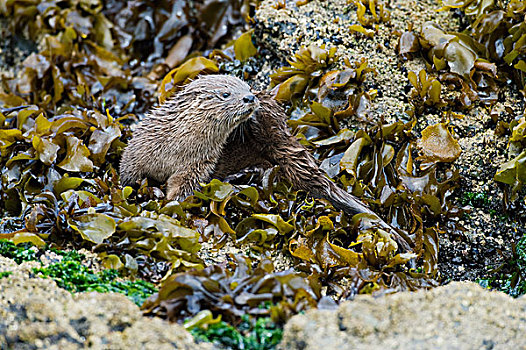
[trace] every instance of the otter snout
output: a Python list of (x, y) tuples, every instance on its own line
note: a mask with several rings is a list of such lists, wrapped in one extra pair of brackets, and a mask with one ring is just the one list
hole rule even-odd
[(247, 109), (247, 114), (246, 119), (255, 119), (255, 114), (257, 110), (258, 110), (260, 106), (260, 102), (258, 98), (253, 94), (249, 93), (242, 98), (242, 101), (245, 105)]
[(247, 109), (247, 111), (251, 111), (252, 113), (259, 109), (260, 104), (259, 100), (254, 93), (250, 93), (242, 97), (242, 101), (245, 105)]
[(250, 94), (245, 96), (244, 96), (242, 100), (243, 102), (248, 104), (249, 103), (254, 103), (255, 99), (256, 101), (256, 96), (252, 94)]

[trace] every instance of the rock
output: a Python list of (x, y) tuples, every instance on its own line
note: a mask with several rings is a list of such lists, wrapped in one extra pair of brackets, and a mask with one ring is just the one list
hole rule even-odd
[(11, 271), (11, 275), (0, 279), (0, 349), (78, 349), (82, 348), (107, 349), (212, 349), (212, 344), (196, 344), (192, 336), (180, 325), (172, 324), (160, 319), (143, 317), (138, 307), (123, 295), (114, 293), (80, 293), (74, 295), (58, 287), (53, 280), (40, 278), (31, 276), (31, 269), (35, 263), (24, 263), (18, 266), (13, 260), (0, 256), (0, 272)]
[(294, 316), (285, 326), (284, 337), (278, 349), (316, 350), (321, 349), (484, 349), (526, 349), (526, 298), (513, 299), (504, 293), (486, 290), (473, 282), (454, 282), (428, 291), (406, 292), (375, 298), (368, 295), (360, 295), (355, 300), (341, 304), (337, 310), (312, 310), (303, 315)]

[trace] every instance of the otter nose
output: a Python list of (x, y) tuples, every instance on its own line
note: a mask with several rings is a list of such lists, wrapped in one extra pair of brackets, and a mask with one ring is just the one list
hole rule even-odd
[(246, 103), (253, 103), (255, 100), (255, 95), (251, 94), (249, 95), (247, 95), (243, 97), (243, 102)]

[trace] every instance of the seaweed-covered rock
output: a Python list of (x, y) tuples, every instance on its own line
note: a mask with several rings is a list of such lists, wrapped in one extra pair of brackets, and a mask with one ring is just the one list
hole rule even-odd
[(0, 344), (9, 349), (76, 349), (80, 348), (143, 349), (212, 349), (211, 344), (196, 344), (190, 334), (180, 326), (156, 318), (152, 319), (143, 317), (137, 306), (123, 295), (112, 293), (104, 294), (92, 292), (73, 295), (59, 287), (51, 279), (33, 278), (29, 274), (33, 263), (25, 263), (18, 265), (11, 259), (0, 257), (0, 272), (7, 276), (0, 278)]
[(514, 299), (500, 292), (490, 292), (472, 282), (456, 282), (429, 291), (405, 292), (374, 299), (369, 295), (358, 296), (354, 301), (344, 303), (336, 310), (312, 310), (303, 315), (294, 316), (286, 325), (280, 349), (300, 349), (304, 350), (317, 349), (522, 349), (526, 347), (526, 322), (524, 318), (526, 311), (526, 298)]

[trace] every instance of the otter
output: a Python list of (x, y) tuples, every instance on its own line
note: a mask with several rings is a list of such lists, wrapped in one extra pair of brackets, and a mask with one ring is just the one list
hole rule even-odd
[(200, 187), (200, 183), (209, 181), (229, 135), (238, 125), (248, 119), (259, 106), (259, 102), (246, 83), (235, 77), (224, 75), (206, 75), (198, 78), (183, 87), (181, 91), (158, 107), (153, 109), (137, 126), (130, 141), (123, 154), (120, 166), (121, 184), (132, 185), (146, 178), (166, 184), (167, 192), (165, 197), (169, 200), (182, 200)]
[(224, 179), (229, 175), (251, 167), (269, 168), (275, 165), (279, 165), (281, 179), (288, 181), (297, 189), (305, 190), (315, 197), (327, 199), (338, 209), (350, 215), (365, 213), (376, 217), (381, 228), (391, 233), (401, 248), (406, 251), (410, 250), (409, 239), (384, 221), (357, 198), (343, 190), (330, 180), (318, 166), (313, 156), (290, 132), (286, 123), (288, 118), (283, 109), (269, 92), (252, 93), (249, 86), (238, 78), (222, 75), (205, 75), (193, 81), (166, 103), (155, 109), (140, 123), (123, 155), (120, 166), (121, 182), (130, 185), (146, 178), (167, 184), (167, 200), (182, 200), (200, 188), (200, 182), (206, 182), (213, 178)]

